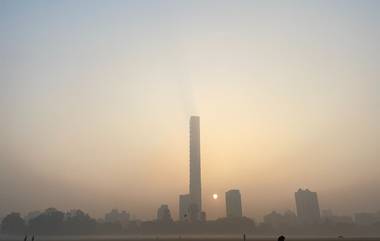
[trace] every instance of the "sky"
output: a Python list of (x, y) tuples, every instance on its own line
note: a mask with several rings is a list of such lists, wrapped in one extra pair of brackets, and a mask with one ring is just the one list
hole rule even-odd
[[(22, 213), (54, 207), (64, 210), (80, 208), (97, 218), (113, 208), (130, 211), (136, 218), (153, 219), (160, 204), (168, 204), (174, 218), (178, 215), (178, 196), (188, 192), (189, 146), (189, 119), (191, 115), (200, 115), (201, 133), (203, 208), (209, 219), (225, 216), (224, 192), (230, 189), (241, 189), (244, 214), (257, 220), (271, 211), (295, 210), (294, 193), (299, 188), (307, 188), (318, 193), (321, 209), (331, 209), (338, 215), (350, 215), (355, 212), (380, 210), (379, 174), (380, 124), (380, 1), (328, 1), (103, 1), (0, 1), (0, 217), (14, 210)], [(212, 193), (219, 193), (219, 199), (213, 200)]]

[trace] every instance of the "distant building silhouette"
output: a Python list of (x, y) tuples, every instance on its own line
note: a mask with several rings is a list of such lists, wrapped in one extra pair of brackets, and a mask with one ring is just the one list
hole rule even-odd
[(240, 191), (235, 189), (236, 190), (230, 190), (225, 193), (226, 209), (226, 216), (229, 217), (242, 217), (242, 213), (241, 196)]
[(191, 201), (191, 205), (190, 203), (188, 214), (189, 212), (189, 218), (190, 222), (195, 222), (200, 221), (200, 213), (201, 213), (197, 204), (192, 202)]
[(157, 221), (160, 222), (164, 222), (169, 223), (167, 222), (172, 222), (172, 219), (170, 211), (168, 205), (163, 204), (163, 205), (160, 206), (157, 211)]
[(190, 158), (189, 163), (190, 169), (189, 194), (179, 195), (179, 220), (200, 221), (202, 208), (201, 181), (201, 165), (200, 142), (200, 120), (199, 116), (190, 116), (190, 136), (189, 140), (190, 144)]
[(201, 186), (201, 166), (200, 143), (200, 118), (197, 116), (191, 116), (190, 121), (190, 187), (189, 185), (191, 199), (192, 203), (195, 203), (198, 207), (199, 211), (203, 210), (202, 209)]
[(119, 212), (118, 209), (112, 209), (109, 213), (105, 214), (105, 219), (104, 217), (105, 222), (110, 223), (118, 222), (122, 223), (126, 223), (129, 222), (130, 216), (128, 212), (124, 211)]
[(350, 216), (338, 216), (333, 214), (332, 210), (328, 209), (326, 210), (322, 210), (321, 213), (321, 222), (325, 224), (353, 224), (353, 218)]
[(179, 220), (181, 221), (185, 221), (189, 220), (189, 209), (191, 201), (190, 194), (184, 194), (179, 196)]
[(283, 225), (283, 216), (279, 213), (275, 211), (272, 211), (272, 212), (268, 214), (263, 217), (264, 224), (270, 225), (270, 226), (275, 228), (280, 227)]
[(297, 211), (297, 218), (300, 223), (303, 224), (307, 225), (316, 224), (320, 222), (320, 211), (318, 199), (317, 194), (316, 192), (311, 192), (311, 191), (307, 189), (305, 190), (299, 189), (295, 194), (296, 207)]
[(285, 225), (292, 226), (296, 226), (297, 224), (297, 218), (296, 214), (292, 211), (290, 210), (286, 210), (288, 211), (285, 211), (283, 215), (284, 221), (287, 224)]
[(295, 213), (289, 210), (282, 214), (278, 212), (274, 211), (273, 211), (263, 217), (264, 224), (266, 224), (272, 227), (273, 228), (292, 227), (296, 226), (297, 222), (297, 218)]

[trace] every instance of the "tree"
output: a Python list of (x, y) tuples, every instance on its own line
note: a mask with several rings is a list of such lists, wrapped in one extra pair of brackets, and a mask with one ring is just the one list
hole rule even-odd
[(25, 222), (22, 218), (19, 213), (12, 212), (3, 219), (2, 222), (1, 229), (2, 227), (2, 232), (8, 234), (22, 234), (25, 232), (26, 228)]
[(80, 210), (76, 210), (66, 214), (65, 227), (65, 229), (66, 233), (71, 234), (90, 234), (95, 232), (96, 226), (96, 220), (92, 219), (89, 215)]
[(46, 210), (43, 213), (36, 217), (30, 220), (29, 225), (30, 228), (32, 232), (39, 234), (59, 234), (63, 233), (64, 221), (64, 213), (54, 208), (50, 208)]

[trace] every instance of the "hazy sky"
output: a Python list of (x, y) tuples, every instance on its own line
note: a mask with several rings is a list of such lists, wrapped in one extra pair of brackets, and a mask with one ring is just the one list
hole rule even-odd
[[(210, 218), (224, 216), (224, 192), (234, 187), (242, 191), (244, 215), (258, 219), (272, 210), (294, 209), (294, 193), (299, 187), (318, 191), (321, 209), (331, 208), (338, 214), (380, 210), (380, 94), (380, 1), (139, 1), (0, 1), (0, 217), (11, 211), (39, 210), (52, 206), (62, 209), (81, 208), (97, 217), (114, 207), (127, 210), (141, 218), (153, 218), (160, 204), (167, 203), (177, 219), (178, 195), (188, 192), (188, 123), (190, 115), (201, 115), (202, 172), (204, 208)], [(217, 193), (223, 198), (213, 201), (211, 193)]]

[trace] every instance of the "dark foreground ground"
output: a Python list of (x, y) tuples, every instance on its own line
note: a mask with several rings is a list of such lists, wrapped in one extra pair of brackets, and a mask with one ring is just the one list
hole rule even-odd
[[(35, 241), (242, 241), (242, 238), (237, 236), (171, 236), (49, 236), (43, 236), (39, 237), (35, 237)], [(290, 236), (286, 237), (286, 241), (344, 241), (380, 241), (380, 237), (340, 237), (342, 238), (334, 237), (300, 237)], [(277, 241), (277, 236), (269, 237), (251, 237), (247, 236), (247, 241)], [(0, 236), (0, 241), (23, 241), (24, 237), (18, 236)], [(30, 238), (27, 240), (30, 241)]]

